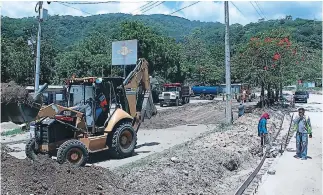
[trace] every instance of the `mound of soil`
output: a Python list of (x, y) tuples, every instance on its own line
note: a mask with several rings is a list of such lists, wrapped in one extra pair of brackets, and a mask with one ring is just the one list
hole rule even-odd
[(1, 194), (55, 194), (59, 195), (64, 194), (116, 194), (120, 195), (124, 194), (128, 194), (122, 187), (123, 185), (118, 177), (109, 171), (105, 169), (97, 167), (84, 167), (78, 168), (70, 166), (66, 164), (60, 165), (55, 161), (44, 156), (39, 155), (39, 160), (32, 162), (29, 159), (21, 160), (14, 157), (6, 153), (11, 151), (2, 146), (1, 155)]
[(28, 91), (22, 86), (20, 86), (13, 81), (12, 81), (8, 83), (1, 83), (1, 102), (4, 103), (12, 103), (20, 101), (25, 101), (29, 99)]
[(157, 115), (150, 119), (146, 119), (141, 125), (141, 129), (161, 129), (168, 128), (181, 125), (192, 124), (215, 124), (219, 123), (223, 121), (225, 116), (224, 108), (225, 104), (221, 101), (215, 101), (213, 102), (206, 103), (190, 104), (186, 104), (175, 109), (177, 110), (171, 109), (167, 109), (158, 111)]

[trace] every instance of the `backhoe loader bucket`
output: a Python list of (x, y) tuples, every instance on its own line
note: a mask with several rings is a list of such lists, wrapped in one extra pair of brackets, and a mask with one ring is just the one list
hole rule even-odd
[(47, 89), (48, 85), (46, 82), (35, 94), (32, 99), (34, 100), (32, 101), (19, 102), (9, 103), (1, 103), (1, 122), (5, 122), (10, 121), (17, 124), (27, 123), (33, 121), (36, 117), (42, 105), (42, 100), (41, 96), (43, 92)]
[(145, 117), (142, 117), (142, 122), (144, 118), (148, 118), (149, 119), (153, 116), (157, 114), (157, 109), (153, 102), (152, 93), (147, 93), (149, 94), (145, 94), (145, 95), (142, 107), (143, 107), (141, 115)]

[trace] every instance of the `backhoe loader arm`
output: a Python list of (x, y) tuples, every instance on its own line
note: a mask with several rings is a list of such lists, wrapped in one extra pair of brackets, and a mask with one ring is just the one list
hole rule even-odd
[(137, 126), (137, 131), (145, 116), (149, 118), (157, 113), (157, 109), (153, 103), (151, 91), (150, 80), (148, 70), (148, 61), (141, 57), (138, 61), (136, 66), (132, 72), (128, 76), (124, 81), (123, 84), (125, 87), (126, 95), (128, 102), (130, 111), (130, 115), (136, 119), (135, 126)]

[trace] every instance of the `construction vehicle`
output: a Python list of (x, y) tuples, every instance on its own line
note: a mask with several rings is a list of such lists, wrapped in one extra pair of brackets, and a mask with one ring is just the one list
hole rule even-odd
[(243, 101), (245, 103), (247, 101), (252, 102), (252, 101), (255, 97), (254, 93), (253, 95), (251, 89), (250, 84), (242, 83), (244, 84), (241, 84), (240, 90), (240, 94), (238, 95), (237, 100), (239, 102)]
[(164, 84), (163, 86), (163, 90), (159, 97), (160, 106), (162, 107), (165, 105), (163, 104), (170, 105), (175, 105), (177, 106), (186, 104), (190, 102), (190, 90), (189, 86), (185, 86), (181, 83), (171, 83), (167, 84)]
[[(94, 153), (105, 150), (110, 150), (112, 155), (117, 158), (124, 158), (132, 155), (137, 143), (137, 133), (141, 124), (146, 116), (149, 118), (158, 112), (152, 101), (148, 71), (148, 62), (144, 59), (139, 59), (136, 67), (128, 76), (124, 81), (123, 78), (94, 77), (78, 78), (74, 77), (67, 81), (67, 91), (68, 107), (52, 104), (40, 109), (33, 125), (34, 129), (33, 135), (26, 145), (26, 156), (31, 159), (36, 159), (38, 153), (43, 153), (57, 156), (57, 161), (60, 163), (68, 162), (76, 166), (81, 166), (85, 165), (89, 157), (89, 153)], [(111, 101), (115, 101), (115, 106), (112, 105)]]

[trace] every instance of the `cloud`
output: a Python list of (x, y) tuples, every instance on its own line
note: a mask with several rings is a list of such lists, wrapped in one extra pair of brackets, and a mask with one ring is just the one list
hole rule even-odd
[[(252, 5), (249, 1), (244, 2), (238, 1), (240, 2), (229, 2), (230, 24), (239, 23), (244, 25), (253, 22), (257, 22), (259, 18), (263, 17), (269, 20), (283, 18), (287, 15), (292, 15), (294, 19), (299, 17), (300, 18), (322, 20), (322, 2), (289, 2), (276, 2), (272, 1), (262, 2), (258, 1)], [(49, 5), (45, 2), (44, 5), (50, 15), (62, 15), (85, 16), (98, 14), (115, 13), (122, 13), (143, 14), (147, 15), (152, 14), (169, 14), (177, 10), (188, 6), (195, 2), (170, 2), (168, 1), (158, 5), (160, 3), (153, 2), (146, 6), (146, 10), (141, 7), (147, 4), (147, 2), (131, 2), (109, 3), (84, 5), (68, 4), (62, 5), (61, 3), (53, 2)], [(219, 22), (224, 23), (224, 7), (223, 2), (203, 1), (200, 2), (171, 15), (186, 18), (190, 20), (196, 20), (208, 22)], [(37, 1), (27, 2), (22, 2), (7, 1), (2, 3), (1, 15), (16, 18), (28, 17), (37, 15), (34, 10)]]

